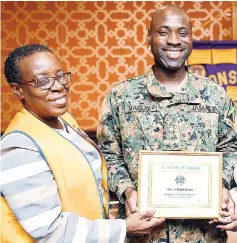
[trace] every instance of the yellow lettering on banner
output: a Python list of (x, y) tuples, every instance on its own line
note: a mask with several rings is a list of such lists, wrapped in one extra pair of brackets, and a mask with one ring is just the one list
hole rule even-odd
[(215, 64), (230, 63), (237, 64), (237, 53), (236, 51), (237, 49), (233, 48), (234, 49), (212, 49), (212, 58), (213, 64)]
[(213, 80), (215, 82), (220, 84), (221, 85), (229, 85), (229, 84), (233, 85), (237, 84), (237, 71), (233, 70), (230, 70), (227, 74), (226, 71), (215, 73), (217, 74), (211, 74), (207, 77)]
[(228, 83), (226, 71), (222, 71), (224, 72), (218, 72), (217, 74), (218, 80), (220, 85), (228, 85)]
[(209, 50), (201, 50), (193, 49), (191, 54), (189, 58), (188, 59), (188, 65), (199, 64), (212, 64), (212, 57), (210, 48)]
[(230, 71), (228, 77), (229, 75), (229, 83), (232, 84), (236, 84), (237, 82), (237, 71), (233, 70)]

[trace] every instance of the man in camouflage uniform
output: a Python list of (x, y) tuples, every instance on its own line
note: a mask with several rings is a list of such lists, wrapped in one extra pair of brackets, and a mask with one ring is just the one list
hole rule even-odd
[[(151, 46), (151, 50), (155, 61), (154, 65), (148, 73), (117, 84), (103, 102), (98, 131), (98, 137), (100, 148), (104, 155), (108, 165), (109, 173), (109, 185), (111, 190), (117, 194), (120, 202), (119, 217), (124, 217), (136, 211), (137, 196), (138, 156), (139, 150), (173, 151), (194, 151), (223, 152), (223, 183), (229, 190), (233, 175), (233, 171), (237, 158), (237, 133), (236, 112), (234, 104), (227, 95), (223, 88), (209, 79), (189, 73), (185, 66), (185, 62), (192, 51), (192, 32), (190, 20), (184, 11), (174, 5), (169, 5), (155, 12), (152, 17), (151, 26), (148, 35), (148, 42)], [(196, 243), (205, 243), (226, 242), (226, 233), (216, 229), (216, 224), (208, 224), (209, 220), (180, 220), (168, 219), (163, 228), (154, 229), (151, 233), (144, 236), (130, 237), (130, 242), (162, 242), (179, 243), (183, 242)], [(224, 188), (226, 203), (228, 203), (229, 192)]]

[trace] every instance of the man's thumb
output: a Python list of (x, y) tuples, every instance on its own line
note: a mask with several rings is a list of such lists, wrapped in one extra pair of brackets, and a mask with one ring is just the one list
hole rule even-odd
[(137, 200), (136, 199), (131, 197), (131, 199), (130, 197), (127, 201), (127, 203), (130, 209), (131, 213), (133, 213), (137, 211)]

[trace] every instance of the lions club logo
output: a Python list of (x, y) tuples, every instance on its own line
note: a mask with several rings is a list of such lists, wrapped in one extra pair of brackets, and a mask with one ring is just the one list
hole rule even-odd
[(206, 75), (206, 70), (204, 66), (205, 65), (190, 65), (192, 66), (188, 66), (190, 67), (188, 68), (190, 72), (198, 75), (203, 76), (205, 77)]
[(181, 185), (183, 185), (186, 181), (185, 177), (180, 175), (181, 176), (177, 176), (175, 179), (176, 184)]

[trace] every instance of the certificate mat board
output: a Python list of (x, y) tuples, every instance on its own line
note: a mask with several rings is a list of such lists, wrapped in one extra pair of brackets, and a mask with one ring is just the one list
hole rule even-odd
[(167, 152), (153, 151), (139, 151), (138, 185), (138, 205), (141, 211), (144, 211), (148, 209), (156, 209), (155, 217), (174, 218), (181, 218), (186, 219), (195, 218), (210, 219), (219, 218), (221, 209), (222, 177), (222, 153), (206, 152), (189, 152), (171, 151)]

